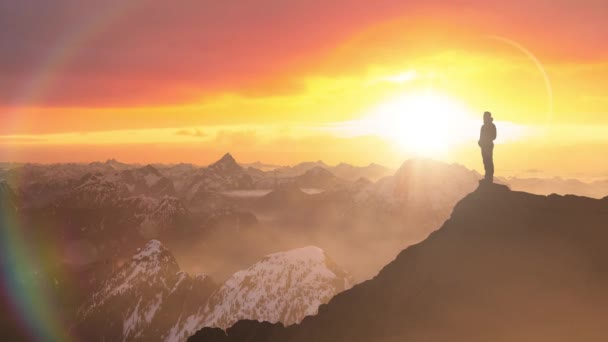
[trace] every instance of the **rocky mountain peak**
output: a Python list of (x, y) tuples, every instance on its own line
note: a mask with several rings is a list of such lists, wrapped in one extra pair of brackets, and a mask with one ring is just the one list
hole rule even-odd
[(158, 240), (151, 240), (134, 254), (130, 260), (110, 276), (102, 285), (84, 304), (78, 311), (77, 323), (72, 332), (82, 340), (139, 341), (161, 341), (172, 323), (182, 314), (190, 314), (198, 309), (216, 287), (209, 277), (199, 277), (193, 278), (181, 271), (174, 257)]
[(242, 170), (242, 168), (236, 161), (230, 153), (226, 153), (222, 158), (213, 164), (209, 166), (209, 169), (217, 171), (231, 172), (240, 171)]

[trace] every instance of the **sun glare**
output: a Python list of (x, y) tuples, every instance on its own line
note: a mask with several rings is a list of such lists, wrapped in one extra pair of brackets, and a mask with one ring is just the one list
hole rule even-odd
[(388, 138), (401, 148), (411, 153), (427, 156), (437, 156), (447, 153), (450, 148), (472, 138), (471, 129), (475, 130), (475, 123), (470, 113), (464, 105), (449, 97), (430, 93), (416, 94), (403, 96), (384, 103), (373, 109), (365, 120), (366, 124), (375, 131), (375, 134)]

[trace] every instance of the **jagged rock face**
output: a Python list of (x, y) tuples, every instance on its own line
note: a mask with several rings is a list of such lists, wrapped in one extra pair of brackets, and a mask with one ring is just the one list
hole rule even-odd
[[(187, 275), (179, 272), (179, 267), (170, 252), (157, 240), (152, 240), (106, 281), (102, 285), (85, 303), (78, 311), (78, 322), (73, 330), (75, 335), (84, 340), (132, 341), (137, 340), (161, 340), (161, 336), (156, 335), (167, 333), (163, 329), (171, 324), (173, 315), (183, 314), (184, 308), (201, 305), (214, 288), (213, 283), (208, 278), (189, 279)], [(197, 292), (193, 297), (191, 291), (197, 288)]]
[(305, 247), (286, 252), (271, 254), (249, 268), (236, 273), (223, 284), (209, 299), (208, 303), (199, 313), (179, 322), (173, 330), (175, 334), (173, 340), (184, 339), (203, 326), (229, 327), (240, 319), (252, 319), (260, 321), (281, 322), (288, 325), (300, 322), (304, 317), (316, 314), (318, 307), (327, 302), (336, 294), (352, 287), (352, 279), (349, 274), (339, 268), (317, 247)]
[(281, 342), (326, 341), (542, 341), (605, 341), (607, 336), (604, 326), (608, 311), (608, 253), (604, 245), (608, 237), (608, 200), (596, 200), (571, 196), (539, 196), (509, 191), (505, 186), (484, 185), (461, 201), (443, 227), (424, 241), (405, 250), (376, 277), (336, 296), (329, 304), (321, 307), (317, 316), (305, 319), (300, 325), (288, 328), (250, 323), (238, 325), (226, 335), (210, 329), (194, 336), (190, 341), (220, 341)]
[(200, 274), (193, 277), (184, 272), (180, 272), (177, 279), (158, 314), (152, 320), (148, 328), (144, 330), (139, 341), (161, 341), (167, 339), (170, 335), (170, 331), (176, 321), (183, 317), (186, 317), (195, 313), (206, 303), (210, 294), (217, 289), (217, 285), (212, 281), (210, 277), (204, 274)]

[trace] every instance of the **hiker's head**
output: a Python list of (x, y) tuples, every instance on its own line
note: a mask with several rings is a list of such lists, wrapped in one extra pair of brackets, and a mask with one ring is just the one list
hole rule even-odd
[(484, 112), (484, 114), (483, 118), (485, 123), (489, 123), (493, 121), (492, 115), (489, 111), (485, 111), (487, 112)]

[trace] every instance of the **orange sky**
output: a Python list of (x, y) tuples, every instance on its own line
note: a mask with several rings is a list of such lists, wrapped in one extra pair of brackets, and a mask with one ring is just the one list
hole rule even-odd
[(608, 175), (608, 132), (608, 43), (607, 3), (603, 1), (454, 1), (447, 4), (438, 1), (354, 0), (310, 1), (213, 1), (110, 0), (105, 2), (62, 0), (50, 4), (42, 0), (0, 4), (0, 20), (8, 28), (0, 32), (0, 160), (46, 162), (89, 161), (115, 158), (129, 162), (211, 162), (228, 150), (245, 163), (257, 160), (283, 164), (309, 160), (363, 164), (378, 162), (394, 166), (406, 157), (422, 155), (481, 168), (475, 141), (479, 118), (485, 109), (494, 112), (501, 139), (497, 148), (498, 173), (512, 173), (537, 168), (551, 174), (581, 174)]

